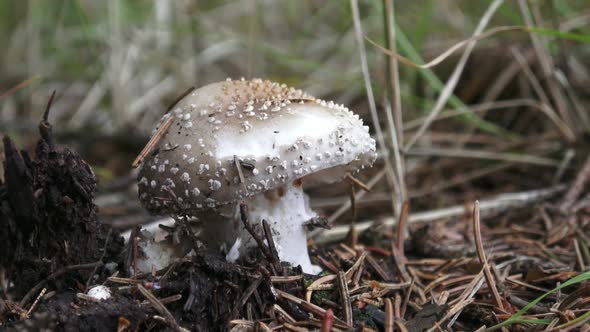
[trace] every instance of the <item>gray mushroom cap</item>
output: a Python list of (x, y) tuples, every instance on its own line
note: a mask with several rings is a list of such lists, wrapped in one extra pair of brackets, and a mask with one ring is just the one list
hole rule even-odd
[(359, 117), (343, 106), (317, 99), (299, 90), (277, 83), (256, 79), (252, 80), (228, 80), (207, 85), (194, 91), (179, 101), (171, 111), (164, 115), (155, 131), (171, 117), (173, 122), (151, 154), (144, 159), (138, 176), (140, 201), (150, 212), (158, 214), (177, 214), (194, 215), (203, 209), (219, 207), (281, 186), (291, 181), (320, 172), (322, 178), (330, 180), (340, 179), (348, 172), (353, 173), (372, 165), (376, 157), (375, 142)]

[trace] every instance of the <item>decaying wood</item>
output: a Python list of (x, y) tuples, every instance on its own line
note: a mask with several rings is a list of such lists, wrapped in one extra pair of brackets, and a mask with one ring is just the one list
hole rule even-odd
[[(4, 267), (8, 280), (19, 280), (14, 290), (19, 298), (27, 293), (26, 300), (41, 290), (42, 286), (36, 285), (39, 281), (49, 278), (58, 283), (55, 272), (63, 273), (71, 271), (66, 267), (83, 265), (89, 262), (96, 262), (107, 251), (104, 244), (108, 235), (107, 228), (99, 224), (97, 217), (97, 209), (92, 200), (97, 188), (96, 178), (90, 166), (75, 152), (67, 148), (59, 148), (53, 143), (52, 128), (48, 118), (52, 102), (55, 96), (55, 91), (48, 102), (39, 125), (40, 139), (36, 147), (34, 160), (26, 152), (18, 150), (14, 142), (7, 135), (3, 139), (5, 156), (4, 167), (6, 183), (0, 185), (0, 226), (3, 230), (0, 234), (0, 266)], [(48, 263), (38, 264), (39, 259)]]

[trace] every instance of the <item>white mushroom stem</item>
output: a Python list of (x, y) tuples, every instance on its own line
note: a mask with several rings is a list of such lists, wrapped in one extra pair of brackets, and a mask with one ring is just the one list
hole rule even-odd
[[(308, 198), (299, 184), (290, 184), (276, 190), (253, 196), (243, 202), (248, 206), (250, 223), (260, 232), (262, 231), (262, 220), (266, 220), (271, 228), (273, 240), (276, 246), (280, 260), (296, 266), (300, 265), (305, 273), (316, 274), (321, 273), (321, 267), (311, 264), (307, 246), (307, 236), (304, 223), (317, 216), (310, 208)], [(240, 245), (239, 251), (241, 253), (257, 245), (253, 238), (242, 225), (240, 229), (239, 241)]]
[[(170, 227), (174, 226), (174, 220), (170, 218), (164, 220), (160, 220), (143, 226), (142, 231), (138, 238), (138, 248), (141, 252), (137, 259), (137, 271), (133, 271), (133, 266), (130, 267), (129, 273), (133, 274), (138, 273), (150, 273), (152, 269), (161, 270), (170, 265), (174, 259), (179, 259), (183, 257), (182, 252), (183, 246), (176, 244), (172, 244), (164, 239), (169, 234), (157, 225), (162, 224)], [(126, 242), (126, 246), (129, 243), (132, 232), (128, 231), (122, 234)]]
[[(304, 223), (317, 216), (310, 208), (308, 196), (304, 192), (300, 184), (296, 180), (294, 184), (289, 184), (274, 190), (252, 196), (241, 202), (248, 206), (250, 223), (259, 234), (263, 234), (262, 220), (266, 220), (271, 228), (273, 240), (277, 249), (280, 260), (296, 266), (300, 265), (305, 273), (312, 274), (317, 274), (322, 271), (320, 267), (312, 264), (308, 253), (306, 229)], [(228, 205), (226, 209), (198, 217), (203, 221), (199, 237), (205, 245), (213, 250), (221, 250), (227, 252), (226, 258), (229, 262), (234, 262), (247, 251), (257, 247), (257, 243), (239, 220), (238, 206)], [(138, 261), (138, 271), (147, 272), (151, 271), (152, 265), (159, 269), (166, 267), (175, 258), (179, 258), (180, 248), (162, 241), (161, 237), (164, 232), (156, 226), (146, 227), (153, 232), (154, 239), (141, 240), (139, 244), (144, 254)], [(175, 222), (171, 219), (163, 223), (171, 226)]]

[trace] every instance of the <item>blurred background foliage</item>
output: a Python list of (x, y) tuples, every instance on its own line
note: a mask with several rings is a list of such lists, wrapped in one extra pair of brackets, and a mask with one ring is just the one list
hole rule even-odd
[[(1, 0), (0, 5), (0, 91), (6, 91), (25, 80), (31, 80), (27, 86), (0, 98), (0, 132), (14, 136), (23, 146), (33, 147), (37, 122), (52, 90), (58, 91), (51, 118), (61, 142), (76, 146), (93, 165), (104, 181), (129, 172), (129, 163), (145, 143), (152, 128), (170, 103), (187, 88), (225, 79), (262, 77), (302, 88), (317, 96), (350, 105), (369, 122), (367, 99), (354, 32), (352, 12), (349, 1), (337, 0), (244, 0), (238, 1), (204, 0), (179, 0), (111, 1), (77, 0), (52, 1), (38, 0), (18, 1)], [(465, 0), (394, 1), (398, 52), (419, 62), (433, 58), (454, 44), (470, 36), (490, 2)], [(523, 32), (507, 32), (479, 41), (455, 92), (457, 99), (451, 100), (450, 109), (478, 102), (498, 73), (514, 59), (508, 49), (510, 45), (531, 48), (530, 36)], [(442, 85), (458, 61), (459, 52), (432, 70), (400, 66), (400, 86), (404, 124), (424, 116), (432, 107)], [(557, 31), (564, 29), (582, 35), (589, 33), (590, 5), (587, 0), (530, 0), (529, 5), (542, 20), (538, 26)], [(590, 45), (559, 38), (548, 38), (548, 50), (574, 86), (587, 84), (590, 79), (584, 71), (588, 64)], [(369, 38), (385, 46), (384, 4), (379, 0), (360, 0), (359, 7), (363, 32)], [(367, 54), (373, 87), (380, 112), (387, 92), (387, 63), (384, 53), (367, 43)], [(505, 1), (488, 26), (525, 25), (517, 1)], [(523, 133), (492, 116), (486, 119), (509, 131)], [(460, 133), (463, 124), (451, 121), (446, 127)], [(588, 96), (581, 92), (582, 102)]]
[[(33, 0), (16, 2), (0, 1), (0, 28), (2, 87), (6, 89), (26, 79), (39, 76), (32, 86), (17, 93), (13, 101), (18, 104), (31, 97), (31, 104), (17, 107), (18, 112), (41, 112), (50, 90), (57, 89), (59, 94), (67, 96), (68, 105), (56, 108), (56, 116), (75, 127), (89, 124), (109, 133), (124, 128), (145, 132), (160, 115), (169, 100), (191, 85), (199, 86), (228, 77), (264, 77), (303, 88), (320, 97), (334, 98), (347, 104), (364, 93), (350, 7), (348, 1), (275, 1), (253, 0), (231, 1), (164, 0), (142, 1), (109, 1), (75, 0), (55, 1)], [(396, 20), (401, 31), (413, 48), (426, 59), (433, 56), (471, 33), (489, 2), (485, 1), (420, 0), (416, 1), (396, 1)], [(380, 0), (360, 1), (364, 34), (374, 40), (384, 44), (383, 4)], [(546, 0), (538, 2), (549, 24), (590, 9), (587, 1)], [(418, 70), (402, 66), (403, 102), (408, 109), (424, 109), (429, 102), (415, 92)], [(383, 93), (385, 60), (381, 52), (370, 46), (367, 52), (377, 94)], [(516, 1), (506, 1), (490, 26), (523, 24)], [(483, 45), (500, 44), (506, 39), (516, 41), (527, 38), (527, 34), (515, 33), (484, 41)], [(3, 124), (10, 108), (4, 100)]]

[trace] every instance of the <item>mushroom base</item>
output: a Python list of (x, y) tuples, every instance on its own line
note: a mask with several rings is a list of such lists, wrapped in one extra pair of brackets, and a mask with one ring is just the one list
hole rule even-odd
[[(321, 267), (312, 264), (308, 252), (306, 231), (304, 223), (317, 216), (310, 208), (309, 201), (300, 184), (291, 184), (260, 195), (256, 195), (243, 202), (248, 205), (250, 222), (258, 231), (262, 230), (262, 220), (266, 220), (269, 224), (278, 253), (280, 259), (295, 266), (300, 265), (305, 273), (312, 274), (317, 274), (322, 271)], [(237, 253), (242, 254), (249, 249), (257, 246), (255, 241), (241, 224), (238, 238), (228, 254), (228, 261), (237, 259)]]
[[(248, 206), (250, 223), (260, 235), (263, 229), (262, 220), (267, 220), (271, 229), (273, 238), (280, 260), (287, 262), (295, 266), (300, 265), (305, 273), (312, 274), (317, 274), (322, 271), (321, 267), (312, 264), (307, 250), (307, 236), (304, 223), (317, 216), (310, 208), (309, 201), (300, 184), (296, 181), (295, 183), (261, 194), (249, 198), (241, 202)], [(199, 218), (203, 221), (198, 232), (199, 238), (206, 248), (215, 251), (227, 252), (226, 258), (229, 262), (234, 262), (248, 251), (258, 247), (256, 242), (240, 221), (238, 205), (229, 205), (223, 210), (200, 215)], [(147, 228), (154, 233), (145, 232), (146, 238), (138, 243), (144, 254), (138, 259), (138, 271), (143, 272), (150, 272), (153, 264), (158, 270), (164, 268), (175, 258), (182, 258), (182, 245), (173, 245), (161, 239), (167, 234), (155, 224)], [(167, 226), (173, 226), (174, 222), (171, 218)]]

